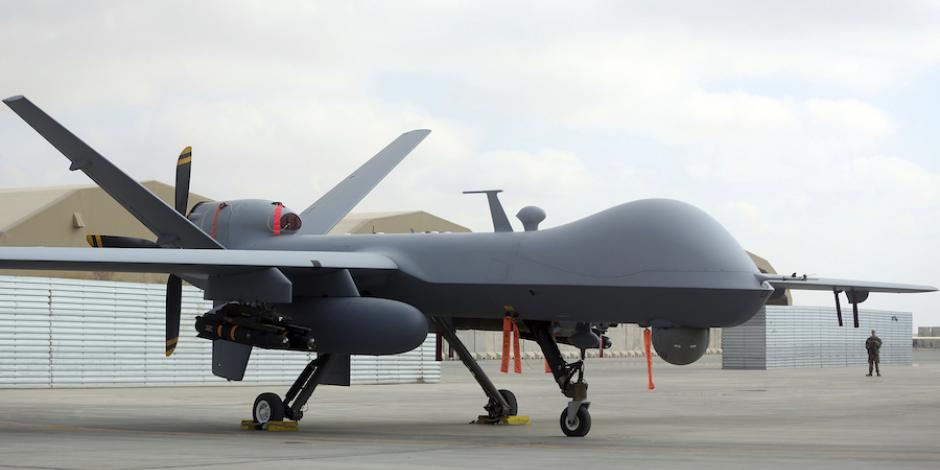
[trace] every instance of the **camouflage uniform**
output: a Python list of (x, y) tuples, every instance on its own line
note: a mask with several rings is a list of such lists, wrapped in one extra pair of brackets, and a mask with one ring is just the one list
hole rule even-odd
[(871, 376), (873, 369), (880, 377), (879, 360), (879, 351), (883, 341), (873, 333), (872, 336), (867, 339), (865, 344), (868, 354), (869, 373), (866, 375)]

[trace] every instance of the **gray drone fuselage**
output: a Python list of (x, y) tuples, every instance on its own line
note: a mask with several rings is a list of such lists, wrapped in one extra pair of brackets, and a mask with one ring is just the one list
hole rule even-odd
[[(395, 261), (398, 270), (349, 270), (362, 295), (394, 299), (412, 305), (427, 314), (450, 317), (501, 318), (508, 309), (531, 319), (586, 322), (635, 323), (660, 326), (717, 327), (736, 325), (752, 317), (775, 291), (759, 279), (759, 271), (734, 238), (714, 219), (691, 205), (672, 200), (654, 199), (626, 203), (559, 227), (530, 232), (339, 235), (282, 234), (276, 237), (259, 229), (253, 237), (242, 227), (237, 238), (227, 240), (227, 248), (257, 250), (363, 252), (381, 254)], [(303, 290), (289, 268), (284, 270), (299, 292)]]

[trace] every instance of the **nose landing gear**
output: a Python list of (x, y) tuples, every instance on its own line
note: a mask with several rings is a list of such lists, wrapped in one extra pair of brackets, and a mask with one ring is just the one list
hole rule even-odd
[(590, 403), (587, 399), (588, 384), (584, 379), (584, 363), (585, 351), (581, 348), (581, 360), (568, 364), (562, 356), (551, 332), (551, 323), (542, 321), (529, 321), (525, 324), (537, 341), (548, 363), (554, 378), (558, 384), (563, 395), (571, 399), (566, 407), (562, 412), (560, 418), (560, 427), (565, 435), (571, 437), (582, 437), (587, 435), (591, 427), (591, 417), (588, 410)]

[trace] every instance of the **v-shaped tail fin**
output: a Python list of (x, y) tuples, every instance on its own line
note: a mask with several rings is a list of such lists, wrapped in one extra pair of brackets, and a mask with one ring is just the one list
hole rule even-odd
[(359, 203), (362, 199), (430, 133), (430, 130), (422, 129), (406, 132), (397, 138), (301, 213), (303, 222), (302, 233), (313, 234), (324, 234), (328, 232)]

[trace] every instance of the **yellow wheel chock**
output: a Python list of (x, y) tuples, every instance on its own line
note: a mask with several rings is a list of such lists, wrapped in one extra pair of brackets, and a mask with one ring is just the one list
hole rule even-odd
[(260, 430), (272, 432), (293, 432), (298, 430), (298, 421), (272, 421), (262, 424), (256, 422), (252, 420), (242, 420), (240, 426), (240, 430)]
[(486, 415), (479, 415), (477, 420), (472, 423), (478, 424), (501, 425), (510, 425), (514, 426), (525, 425), (529, 425), (531, 421), (530, 417), (522, 415), (516, 416), (508, 416), (497, 418), (492, 418)]

